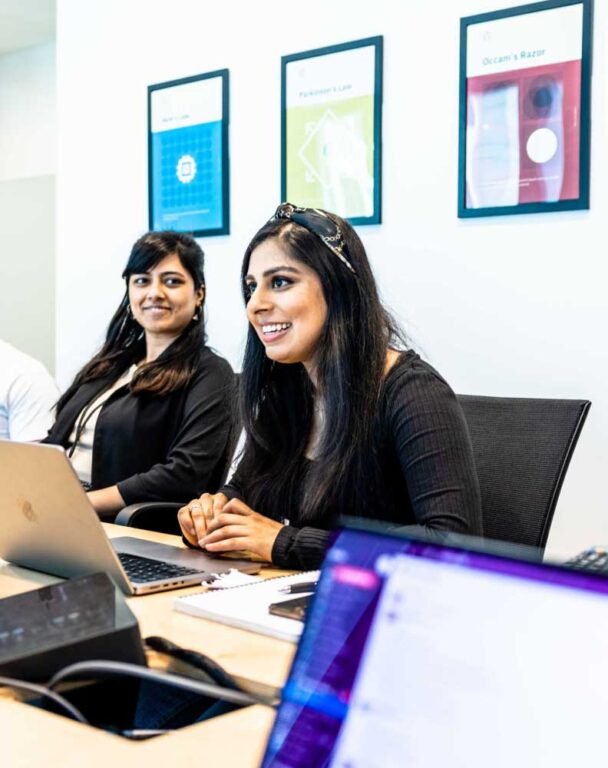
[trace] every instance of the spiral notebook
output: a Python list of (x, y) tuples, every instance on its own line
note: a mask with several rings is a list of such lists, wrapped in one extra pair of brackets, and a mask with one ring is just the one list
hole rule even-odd
[(285, 588), (304, 582), (315, 581), (319, 578), (319, 571), (309, 571), (288, 576), (266, 579), (250, 584), (175, 598), (173, 606), (178, 611), (291, 642), (297, 642), (303, 628), (303, 622), (296, 620), (269, 614), (269, 606), (273, 603), (292, 599), (293, 595), (283, 592)]

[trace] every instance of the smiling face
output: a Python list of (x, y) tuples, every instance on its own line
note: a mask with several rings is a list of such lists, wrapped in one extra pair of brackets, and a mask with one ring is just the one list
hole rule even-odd
[(275, 237), (264, 241), (251, 252), (247, 275), (244, 279), (248, 296), (247, 311), (248, 319), (265, 347), (266, 354), (270, 359), (283, 363), (302, 363), (313, 379), (318, 346), (327, 318), (328, 311), (319, 277), (312, 269), (291, 257)]
[(179, 336), (189, 324), (204, 298), (204, 289), (203, 285), (196, 291), (193, 278), (175, 253), (164, 258), (149, 271), (141, 274), (135, 273), (129, 276), (128, 290), (130, 306), (134, 318), (144, 329), (147, 341), (153, 339), (162, 339), (169, 343)]

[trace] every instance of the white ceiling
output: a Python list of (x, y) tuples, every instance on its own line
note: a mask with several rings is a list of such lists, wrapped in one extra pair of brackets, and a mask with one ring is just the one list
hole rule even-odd
[(56, 0), (0, 0), (0, 55), (47, 42), (55, 39)]

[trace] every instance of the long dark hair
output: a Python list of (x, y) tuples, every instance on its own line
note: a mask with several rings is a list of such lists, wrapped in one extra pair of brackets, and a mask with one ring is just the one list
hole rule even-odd
[[(381, 303), (370, 265), (361, 240), (349, 224), (335, 215), (327, 214), (341, 230), (347, 255), (354, 273), (312, 232), (292, 221), (272, 220), (259, 230), (245, 252), (241, 274), (244, 300), (248, 298), (244, 280), (253, 250), (268, 239), (276, 239), (290, 257), (314, 270), (320, 280), (328, 311), (326, 322), (317, 349), (316, 392), (303, 364), (276, 364), (266, 356), (264, 347), (253, 328), (249, 326), (241, 382), (241, 411), (247, 438), (242, 459), (243, 474), (252, 480), (246, 490), (248, 503), (275, 518), (293, 513), (294, 491), (303, 484), (304, 494), (300, 500), (299, 520), (312, 523), (325, 518), (332, 512), (362, 514), (370, 492), (369, 476), (377, 474), (372, 444), (388, 346), (405, 346), (405, 338)], [(313, 461), (303, 478), (305, 451), (311, 435), (314, 400), (322, 400), (326, 424)]]
[[(128, 291), (128, 282), (131, 274), (142, 274), (152, 269), (164, 258), (175, 254), (193, 279), (195, 291), (205, 284), (204, 273), (204, 254), (197, 242), (189, 235), (172, 231), (147, 232), (134, 244), (122, 276), (127, 284), (127, 289), (110, 322), (102, 348), (79, 372), (71, 385), (58, 401), (57, 410), (58, 414), (79, 386), (85, 383), (104, 377), (117, 378), (133, 363), (145, 356), (146, 351), (144, 331), (134, 318), (130, 310)], [(130, 388), (133, 393), (148, 392), (163, 395), (185, 386), (195, 373), (197, 359), (206, 339), (202, 305), (197, 320), (193, 319), (178, 338), (154, 361), (141, 366), (131, 381)]]

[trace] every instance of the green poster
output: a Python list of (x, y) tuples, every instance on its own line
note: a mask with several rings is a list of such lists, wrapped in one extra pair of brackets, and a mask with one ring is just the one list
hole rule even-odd
[(294, 107), (287, 112), (287, 199), (305, 207), (316, 207), (338, 212), (346, 218), (358, 216), (369, 217), (373, 215), (374, 201), (373, 197), (374, 183), (374, 96), (370, 95), (325, 104), (306, 107)]
[(382, 37), (370, 39), (284, 57), (282, 88), (283, 102), (282, 199), (299, 206), (320, 208), (339, 214), (357, 224), (380, 222), (380, 157), (381, 61)]

